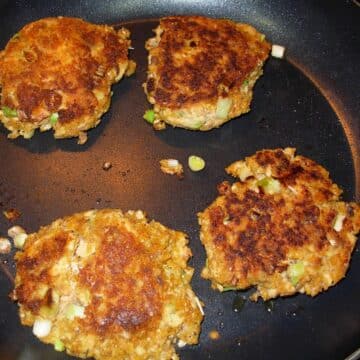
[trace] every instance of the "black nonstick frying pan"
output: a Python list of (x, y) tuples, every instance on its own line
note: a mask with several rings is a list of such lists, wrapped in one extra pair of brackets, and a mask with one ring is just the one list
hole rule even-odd
[[(199, 240), (196, 212), (205, 208), (216, 196), (216, 184), (227, 178), (223, 167), (260, 149), (290, 146), (296, 147), (299, 154), (310, 157), (328, 169), (334, 181), (344, 189), (343, 198), (348, 201), (360, 199), (360, 84), (359, 80), (360, 48), (360, 7), (356, 1), (213, 1), (197, 0), (117, 1), (113, 0), (95, 1), (66, 0), (10, 1), (0, 1), (0, 48), (4, 47), (9, 38), (27, 23), (48, 16), (77, 16), (91, 22), (124, 25), (131, 30), (134, 49), (130, 55), (138, 64), (136, 75), (113, 87), (114, 94), (110, 110), (97, 128), (89, 132), (89, 141), (80, 147), (74, 139), (55, 141), (50, 134), (36, 134), (31, 141), (20, 139), (10, 141), (6, 137), (7, 131), (0, 126), (0, 211), (14, 207), (23, 213), (16, 223), (31, 232), (59, 217), (92, 208), (142, 209), (164, 225), (187, 232), (194, 256), (190, 263), (195, 269), (193, 288), (205, 304), (205, 316), (199, 345), (177, 350), (183, 359), (344, 359), (360, 346), (360, 246), (354, 251), (350, 268), (345, 279), (325, 293), (313, 298), (299, 295), (267, 303), (243, 301), (251, 291), (219, 293), (211, 290), (209, 282), (202, 280), (199, 274), (205, 260), (204, 251)], [(146, 54), (143, 41), (150, 37), (159, 17), (172, 14), (200, 14), (216, 17), (224, 17), (252, 24), (267, 36), (270, 41), (286, 46), (286, 60), (268, 59), (263, 75), (256, 85), (251, 112), (226, 124), (219, 129), (204, 133), (169, 128), (162, 132), (156, 132), (141, 118), (148, 106), (141, 87), (146, 75)], [(0, 258), (0, 360), (69, 359), (64, 353), (56, 353), (51, 346), (41, 344), (31, 333), (31, 329), (20, 326), (16, 306), (7, 297), (12, 288), (11, 278), (15, 272), (12, 253)], [(206, 169), (199, 174), (186, 170), (183, 182), (159, 172), (158, 162), (161, 158), (174, 157), (185, 163), (190, 154), (201, 155), (206, 161)], [(11, 225), (0, 213), (0, 236), (4, 236)], [(210, 330), (217, 330), (221, 337), (217, 340), (209, 339)], [(110, 171), (104, 171), (102, 165), (106, 161), (113, 163)]]

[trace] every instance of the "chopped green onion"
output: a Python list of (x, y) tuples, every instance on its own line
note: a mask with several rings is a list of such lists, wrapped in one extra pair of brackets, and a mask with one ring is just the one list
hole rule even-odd
[(15, 225), (8, 229), (8, 233), (7, 231), (8, 236), (12, 238), (13, 240), (15, 236), (22, 233), (26, 233), (24, 229), (21, 227), (17, 225)]
[(153, 124), (155, 120), (155, 114), (154, 110), (151, 109), (146, 111), (143, 117), (148, 123)]
[(16, 117), (18, 116), (18, 114), (16, 110), (12, 109), (11, 108), (6, 106), (2, 106), (2, 110), (5, 116), (9, 118)]
[(181, 348), (187, 345), (187, 343), (180, 339), (180, 341), (179, 339), (177, 345), (180, 349)]
[(219, 99), (217, 102), (216, 111), (216, 115), (218, 118), (225, 119), (228, 117), (229, 112), (232, 105), (232, 99), (230, 98), (219, 98)]
[(333, 229), (338, 232), (340, 232), (341, 231), (343, 226), (343, 222), (345, 218), (345, 215), (341, 214), (337, 214), (334, 220), (333, 225)]
[(284, 56), (285, 51), (285, 47), (279, 45), (273, 44), (272, 46), (271, 55), (274, 57), (279, 58), (283, 58)]
[(59, 352), (61, 352), (65, 350), (65, 347), (62, 341), (58, 339), (54, 342), (54, 349)]
[(56, 111), (54, 114), (53, 112), (49, 118), (49, 122), (53, 125), (58, 121), (59, 115)]
[(257, 186), (261, 187), (266, 194), (272, 195), (281, 191), (281, 186), (279, 181), (270, 177), (264, 177), (264, 178), (260, 180), (257, 182)]
[(11, 249), (11, 245), (10, 241), (6, 238), (2, 237), (0, 237), (0, 254), (6, 254), (10, 253)]
[(179, 161), (176, 159), (166, 159), (166, 162), (167, 166), (172, 167), (177, 167), (179, 165)]
[(42, 337), (46, 337), (50, 332), (52, 327), (52, 323), (50, 320), (44, 319), (36, 319), (34, 322), (33, 326), (33, 330), (32, 330), (34, 335), (40, 338)]
[(224, 288), (223, 286), (221, 292), (234, 291), (239, 290), (235, 287), (231, 286), (225, 286)]
[(22, 233), (15, 235), (13, 239), (15, 247), (19, 249), (22, 249), (28, 236), (26, 233)]
[(249, 84), (249, 80), (247, 79), (246, 78), (242, 84), (243, 87), (247, 87)]
[(240, 180), (243, 182), (249, 177), (253, 174), (251, 170), (246, 164), (247, 163), (243, 162), (238, 165), (237, 174)]
[(305, 269), (304, 263), (300, 261), (290, 265), (289, 266), (287, 270), (288, 274), (290, 278), (290, 281), (294, 287), (297, 283), (298, 283), (301, 277), (304, 273)]
[(262, 34), (260, 36), (260, 41), (264, 41), (265, 40), (265, 36), (266, 35)]
[(201, 126), (205, 123), (201, 121), (199, 122), (194, 123), (196, 124), (189, 124), (189, 128), (193, 130), (197, 130), (201, 128)]
[(195, 155), (191, 155), (188, 159), (188, 164), (190, 169), (195, 172), (203, 170), (205, 167), (205, 160), (200, 157)]
[(84, 316), (84, 314), (85, 308), (82, 306), (74, 304), (69, 304), (66, 308), (66, 310), (65, 314), (67, 319), (72, 320), (76, 317), (83, 318)]

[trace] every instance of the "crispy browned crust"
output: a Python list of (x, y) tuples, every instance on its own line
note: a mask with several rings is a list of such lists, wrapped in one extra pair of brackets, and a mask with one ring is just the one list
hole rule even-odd
[[(114, 332), (124, 329), (131, 332), (150, 325), (157, 325), (160, 318), (162, 282), (160, 276), (156, 277), (156, 271), (161, 274), (160, 269), (153, 269), (150, 254), (124, 227), (111, 225), (98, 228), (99, 235), (102, 239), (96, 254), (80, 271), (78, 279), (79, 286), (89, 289), (96, 294), (87, 307), (87, 316), (82, 322), (82, 326), (88, 331), (100, 334)], [(54, 238), (42, 243), (37, 247), (35, 256), (19, 256), (17, 263), (18, 272), (22, 282), (16, 289), (17, 301), (26, 309), (38, 316), (42, 305), (51, 305), (52, 299), (52, 290), (50, 286), (43, 298), (33, 299), (33, 288), (44, 282), (50, 285), (53, 281), (51, 273), (52, 267), (57, 260), (66, 255), (66, 246), (71, 237), (67, 232), (59, 232)], [(136, 277), (144, 282), (141, 287), (137, 286)]]
[[(301, 292), (314, 296), (318, 293), (337, 283), (345, 275), (360, 226), (360, 207), (354, 203), (347, 203), (339, 201), (341, 190), (330, 180), (328, 172), (322, 167), (311, 160), (301, 156), (294, 157), (294, 149), (259, 150), (255, 155), (234, 163), (226, 169), (229, 174), (242, 178), (242, 182), (238, 182), (231, 185), (225, 181), (218, 188), (220, 196), (199, 216), (201, 227), (201, 239), (207, 251), (208, 261), (202, 275), (211, 280), (214, 287), (220, 290), (226, 287), (244, 289), (253, 285), (257, 286), (257, 291), (253, 296), (253, 300), (260, 296), (266, 299)], [(267, 174), (281, 183), (281, 190), (274, 194), (265, 193), (257, 184), (258, 179)], [(304, 274), (298, 283), (292, 285), (287, 272), (289, 265), (300, 260), (305, 264)], [(336, 231), (333, 225), (338, 213), (345, 215), (341, 231)]]
[(156, 30), (160, 35), (161, 40), (155, 47), (151, 46), (155, 39), (150, 39), (147, 44), (151, 56), (149, 72), (156, 74), (156, 78), (149, 75), (145, 88), (149, 96), (153, 98), (157, 105), (169, 108), (182, 108), (196, 103), (214, 101), (220, 97), (224, 97), (235, 88), (239, 89), (247, 78), (268, 56), (271, 44), (262, 40), (261, 35), (254, 28), (249, 25), (237, 23), (229, 20), (214, 19), (198, 16), (173, 16), (160, 19), (160, 27)]
[[(32, 325), (36, 319), (50, 319), (53, 323), (51, 333), (41, 340), (49, 344), (61, 340), (70, 354), (82, 357), (94, 357), (98, 359), (114, 359), (125, 358), (144, 359), (159, 354), (165, 359), (177, 358), (173, 347), (175, 341), (180, 339), (186, 343), (197, 343), (202, 317), (196, 298), (189, 285), (193, 270), (186, 263), (191, 254), (185, 234), (171, 230), (154, 221), (149, 222), (141, 211), (122, 214), (119, 210), (108, 209), (80, 213), (54, 222), (28, 237), (23, 251), (16, 254), (17, 271), (15, 282), (14, 298), (19, 302), (21, 322), (25, 325)], [(84, 316), (70, 320), (66, 314), (66, 307), (69, 303), (84, 306)]]
[[(101, 230), (102, 242), (95, 258), (87, 263), (80, 271), (79, 281), (81, 285), (92, 289), (96, 294), (87, 308), (87, 316), (84, 321), (85, 327), (90, 331), (94, 331), (99, 334), (119, 331), (119, 328), (131, 332), (146, 327), (157, 327), (160, 318), (162, 306), (161, 300), (164, 284), (161, 278), (161, 266), (152, 264), (151, 253), (124, 228), (117, 226), (111, 226)], [(137, 283), (136, 279), (142, 280), (141, 286)], [(104, 299), (109, 304), (104, 305)]]
[[(31, 137), (31, 130), (47, 125), (46, 120), (53, 113), (58, 112), (59, 118), (54, 127), (56, 137), (65, 137), (80, 136), (82, 132), (97, 125), (100, 120), (100, 116), (107, 110), (110, 103), (110, 86), (122, 77), (128, 66), (128, 49), (130, 45), (129, 32), (124, 29), (117, 31), (107, 25), (95, 25), (76, 18), (57, 17), (59, 18), (45, 18), (27, 25), (9, 41), (5, 49), (0, 55), (0, 85), (2, 89), (1, 105), (17, 110), (18, 115), (17, 119), (7, 119), (4, 114), (0, 117), (6, 127), (13, 132), (10, 136), (15, 137), (24, 133), (26, 137)], [(47, 126), (41, 130), (48, 130)]]

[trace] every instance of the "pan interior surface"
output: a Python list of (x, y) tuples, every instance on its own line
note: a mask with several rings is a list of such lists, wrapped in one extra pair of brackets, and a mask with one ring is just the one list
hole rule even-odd
[[(356, 167), (359, 140), (355, 129), (351, 140), (345, 128), (354, 129), (352, 109), (347, 113), (337, 109), (338, 98), (330, 98), (327, 94), (336, 94), (331, 87), (323, 87), (323, 75), (315, 82), (309, 77), (315, 68), (307, 65), (308, 73), (298, 65), (298, 57), (289, 55), (289, 60), (269, 59), (255, 88), (251, 112), (233, 120), (219, 128), (205, 133), (169, 128), (157, 133), (141, 117), (150, 106), (140, 85), (146, 80), (147, 54), (144, 48), (145, 40), (152, 36), (158, 21), (141, 19), (170, 13), (189, 12), (187, 8), (178, 11), (173, 1), (155, 13), (145, 6), (143, 10), (135, 0), (131, 14), (129, 2), (124, 5), (124, 14), (110, 11), (115, 2), (106, 2), (103, 8), (91, 5), (85, 9), (85, 3), (76, 1), (74, 14), (66, 3), (60, 1), (48, 6), (42, 1), (35, 1), (32, 7), (27, 1), (22, 9), (11, 3), (3, 2), (5, 17), (1, 45), (26, 22), (45, 16), (62, 14), (82, 16), (90, 21), (114, 23), (126, 26), (131, 32), (133, 50), (129, 56), (138, 63), (136, 74), (113, 87), (114, 93), (110, 109), (99, 126), (88, 133), (88, 143), (79, 147), (74, 139), (55, 141), (49, 133), (36, 134), (31, 140), (18, 139), (11, 141), (6, 138), (7, 131), (0, 127), (0, 169), (0, 211), (16, 207), (22, 214), (17, 223), (31, 232), (59, 217), (92, 208), (142, 209), (151, 217), (167, 226), (188, 233), (193, 256), (189, 264), (195, 268), (192, 288), (205, 304), (205, 316), (199, 345), (177, 349), (181, 359), (264, 359), (268, 358), (289, 359), (320, 358), (336, 359), (344, 358), (357, 348), (360, 335), (360, 315), (358, 309), (360, 298), (360, 278), (356, 275), (360, 270), (360, 255), (356, 248), (346, 279), (313, 299), (302, 295), (277, 300), (265, 304), (261, 301), (254, 303), (247, 300), (252, 291), (219, 293), (212, 290), (209, 282), (200, 278), (200, 272), (205, 262), (205, 254), (200, 242), (196, 214), (210, 204), (216, 196), (216, 185), (227, 178), (224, 168), (231, 163), (264, 148), (297, 147), (297, 153), (311, 158), (329, 170), (331, 177), (344, 191), (343, 198), (348, 201), (355, 199), (359, 177)], [(63, 353), (56, 353), (51, 346), (42, 345), (31, 333), (31, 329), (22, 327), (18, 318), (16, 305), (9, 300), (8, 295), (12, 288), (11, 277), (15, 273), (13, 252), (1, 257), (0, 286), (0, 359), (70, 359)], [(188, 156), (194, 154), (206, 159), (206, 169), (198, 174), (186, 169), (183, 181), (161, 174), (158, 163), (162, 158), (174, 158), (186, 165)], [(250, 11), (246, 10), (242, 19), (263, 30), (270, 29), (270, 41), (286, 38), (279, 34), (255, 11), (259, 4), (254, 2), (253, 22)], [(4, 235), (12, 224), (0, 214), (0, 235)], [(14, 25), (9, 18), (17, 8), (19, 12)], [(213, 10), (208, 13), (219, 17), (231, 15)], [(218, 340), (212, 340), (209, 335), (213, 330), (219, 333)], [(111, 162), (112, 166), (107, 172), (103, 168), (103, 162)], [(201, 12), (194, 5), (193, 12)], [(127, 17), (136, 20), (127, 23)]]

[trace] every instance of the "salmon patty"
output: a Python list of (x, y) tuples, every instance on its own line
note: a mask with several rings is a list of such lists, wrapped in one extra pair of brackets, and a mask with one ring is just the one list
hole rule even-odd
[(249, 25), (234, 22), (230, 20), (208, 18), (199, 16), (169, 16), (161, 19), (159, 25), (155, 30), (156, 36), (147, 41), (146, 47), (149, 52), (148, 61), (148, 75), (144, 88), (150, 103), (154, 105), (154, 115), (151, 121), (156, 129), (164, 128), (165, 123), (178, 127), (194, 130), (206, 131), (220, 126), (229, 120), (249, 111), (252, 98), (252, 90), (256, 81), (262, 73), (262, 67), (269, 54), (270, 44), (265, 40), (265, 36)]
[(203, 313), (201, 304), (189, 285), (194, 271), (186, 265), (191, 253), (187, 245), (188, 241), (184, 233), (172, 230), (155, 221), (149, 221), (141, 211), (123, 213), (115, 209), (87, 211), (57, 220), (27, 237), (23, 250), (16, 253), (17, 268), (13, 298), (18, 301), (21, 324), (33, 327), (33, 332), (43, 342), (53, 344), (57, 351), (66, 350), (69, 354), (83, 358), (92, 357), (96, 359), (178, 359), (173, 345), (197, 344)]
[(117, 31), (107, 25), (94, 25), (77, 18), (58, 17), (42, 19), (29, 24), (11, 38), (6, 47), (0, 54), (0, 86), (2, 90), (1, 99), (0, 120), (9, 131), (9, 138), (23, 137), (28, 139), (32, 137), (36, 129), (43, 131), (53, 129), (55, 138), (78, 137), (80, 145), (87, 141), (86, 131), (98, 125), (101, 117), (109, 108), (111, 95), (111, 85), (121, 79), (124, 74), (130, 75), (135, 69), (135, 63), (128, 60), (128, 53), (130, 32), (124, 28)]
[(244, 160), (235, 162), (226, 168), (227, 172), (241, 181), (231, 184), (225, 181), (218, 186), (220, 195), (205, 211), (199, 214), (199, 222), (201, 226), (201, 240), (205, 247), (207, 255), (206, 265), (202, 272), (204, 278), (211, 280), (212, 287), (220, 291), (246, 289), (255, 285), (256, 291), (251, 297), (254, 301), (261, 297), (266, 300), (280, 296), (288, 296), (299, 292), (314, 296), (339, 282), (345, 276), (360, 227), (360, 206), (353, 202), (347, 203), (340, 200), (341, 189), (330, 180), (329, 174), (324, 168), (313, 161), (302, 156), (295, 156), (295, 148), (260, 151)]

